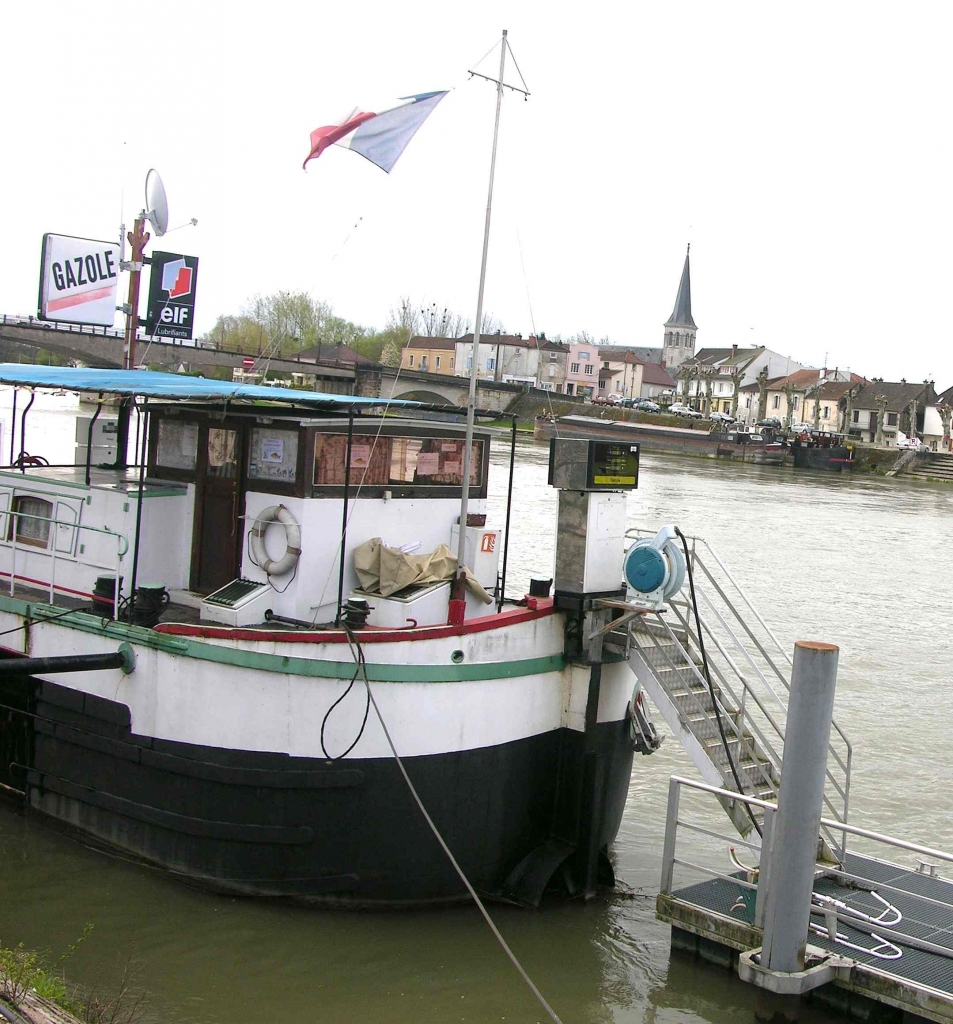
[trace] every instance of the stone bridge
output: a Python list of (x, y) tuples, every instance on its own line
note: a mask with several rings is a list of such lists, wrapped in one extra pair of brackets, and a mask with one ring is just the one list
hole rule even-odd
[[(312, 373), (332, 391), (386, 399), (403, 399), (466, 408), (469, 385), (468, 378), (371, 365), (358, 367), (271, 356), (264, 365), (271, 371)], [(122, 367), (123, 332), (100, 327), (60, 324), (38, 321), (33, 318), (2, 315), (0, 319), (0, 340), (35, 354), (35, 349), (45, 349), (92, 366), (111, 368)], [(191, 368), (242, 367), (248, 353), (217, 348), (213, 349), (151, 340), (147, 337), (138, 337), (136, 346), (135, 361), (177, 370), (183, 363)], [(478, 409), (503, 412), (526, 390), (523, 385), (486, 381), (479, 381), (476, 402)]]
[[(48, 323), (26, 317), (14, 317), (3, 315), (0, 319), (0, 341), (30, 349), (42, 348), (95, 367), (116, 368), (122, 366), (123, 346), (123, 332), (97, 327)], [(231, 350), (206, 348), (151, 340), (141, 336), (137, 339), (135, 360), (174, 369), (183, 364), (198, 368), (209, 367), (242, 367), (250, 354)], [(272, 357), (261, 364), (274, 371), (313, 373), (323, 379), (339, 379), (349, 385), (355, 380), (353, 367), (284, 358)]]
[[(466, 408), (469, 388), (469, 378), (376, 366), (365, 366), (357, 368), (357, 393), (363, 396), (410, 400)], [(524, 385), (482, 380), (477, 385), (476, 405), (478, 409), (503, 412), (526, 390)]]

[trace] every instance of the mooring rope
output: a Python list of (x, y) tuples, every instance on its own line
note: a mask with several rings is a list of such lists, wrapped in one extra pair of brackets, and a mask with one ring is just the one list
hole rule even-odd
[(476, 904), (495, 937), (512, 963), (554, 1024), (562, 1024), (561, 1020), (529, 976), (493, 921), (478, 894), (454, 856), (428, 812), (410, 778), (398, 753), (369, 684), (363, 652), (359, 641), (351, 629), (345, 627), (352, 656), (359, 666), (367, 693), (401, 774), (414, 800), (441, 847)]

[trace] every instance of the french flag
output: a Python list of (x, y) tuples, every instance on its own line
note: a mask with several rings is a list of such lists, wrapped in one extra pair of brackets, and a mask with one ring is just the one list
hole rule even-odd
[(389, 173), (414, 135), (439, 102), (447, 95), (447, 90), (403, 97), (399, 105), (377, 112), (362, 112), (356, 109), (339, 124), (321, 127), (310, 133), (311, 149), (302, 167), (334, 144), (353, 150)]

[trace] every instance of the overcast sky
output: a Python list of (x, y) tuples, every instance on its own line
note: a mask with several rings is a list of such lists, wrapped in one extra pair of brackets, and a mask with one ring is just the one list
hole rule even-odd
[[(369, 326), (384, 327), (390, 307), (403, 295), (474, 316), (494, 108), (493, 86), (466, 76), (505, 29), (533, 97), (505, 97), (485, 305), (511, 333), (589, 334), (623, 344), (658, 345), (673, 305), (687, 241), (691, 241), (693, 303), (699, 346), (764, 344), (809, 365), (849, 367), (868, 376), (953, 383), (953, 361), (945, 308), (950, 275), (950, 3), (807, 2), (501, 3), (174, 3), (160, 4), (4, 4), (0, 20), (5, 46), (0, 71), (3, 129), (0, 313), (35, 313), (41, 237), (45, 231), (109, 239), (141, 209), (145, 172), (154, 165), (166, 181), (173, 227), (196, 216), (200, 224), (170, 233), (158, 247), (200, 257), (196, 324), (204, 331), (224, 312), (238, 312), (253, 294), (300, 288), (330, 302), (338, 315)], [(355, 106), (373, 109), (392, 97), (445, 88), (454, 89), (425, 124), (390, 175), (336, 147), (302, 170), (311, 129), (338, 120)], [(493, 75), (499, 51), (479, 66)]]

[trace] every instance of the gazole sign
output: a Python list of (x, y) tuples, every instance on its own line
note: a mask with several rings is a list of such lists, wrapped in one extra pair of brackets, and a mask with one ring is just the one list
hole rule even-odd
[(114, 325), (118, 278), (120, 267), (119, 244), (47, 233), (43, 237), (38, 315), (40, 319), (110, 327)]

